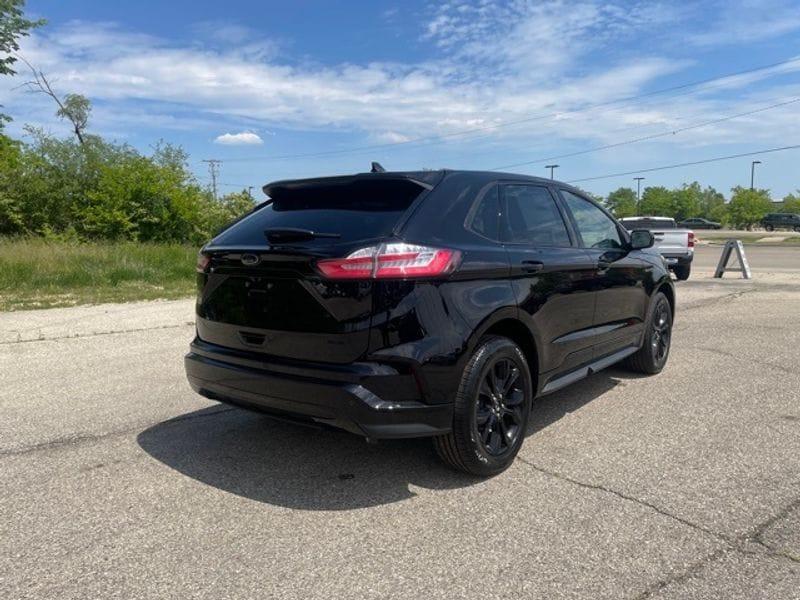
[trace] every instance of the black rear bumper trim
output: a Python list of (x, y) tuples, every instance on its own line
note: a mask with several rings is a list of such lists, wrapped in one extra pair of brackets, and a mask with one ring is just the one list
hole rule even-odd
[(337, 370), (336, 379), (328, 379), (323, 371), (318, 376), (300, 375), (231, 363), (210, 356), (209, 345), (193, 343), (190, 353), (185, 356), (185, 368), (190, 385), (198, 393), (211, 399), (273, 414), (281, 418), (295, 419), (327, 424), (373, 439), (421, 437), (441, 435), (450, 431), (452, 420), (452, 404), (430, 405), (421, 402), (381, 398), (356, 381), (368, 370), (359, 365), (345, 378), (344, 368)]

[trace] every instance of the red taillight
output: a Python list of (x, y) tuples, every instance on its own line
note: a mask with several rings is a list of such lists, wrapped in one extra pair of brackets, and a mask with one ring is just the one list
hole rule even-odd
[(210, 256), (200, 253), (197, 258), (196, 267), (196, 272), (200, 273), (204, 273), (207, 267), (210, 262)]
[(689, 231), (691, 232), (688, 232), (688, 247), (692, 249), (695, 245), (695, 236), (694, 232)]
[(450, 273), (456, 266), (460, 255), (459, 251), (402, 243), (390, 243), (359, 250), (342, 259), (325, 259), (317, 262), (317, 267), (321, 274), (330, 279), (367, 279), (433, 277)]

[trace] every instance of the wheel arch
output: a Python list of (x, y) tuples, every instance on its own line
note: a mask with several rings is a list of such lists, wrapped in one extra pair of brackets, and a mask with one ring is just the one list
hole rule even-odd
[(664, 293), (670, 305), (671, 312), (674, 320), (676, 309), (676, 302), (674, 286), (671, 281), (665, 279), (660, 282), (655, 289), (654, 295), (659, 292)]
[(535, 336), (531, 330), (515, 316), (506, 315), (496, 319), (486, 326), (479, 329), (475, 335), (475, 345), (479, 339), (489, 335), (495, 335), (508, 338), (518, 345), (525, 355), (533, 381), (534, 391), (538, 389), (538, 375), (541, 371), (539, 347)]

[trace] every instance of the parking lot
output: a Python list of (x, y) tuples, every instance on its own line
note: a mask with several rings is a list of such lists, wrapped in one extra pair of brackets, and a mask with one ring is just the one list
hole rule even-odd
[(517, 461), (504, 475), (481, 481), (451, 472), (440, 464), (427, 440), (369, 444), (349, 434), (294, 426), (201, 399), (185, 383), (182, 357), (193, 334), (193, 300), (100, 306), (0, 314), (0, 598), (415, 598), (800, 598), (800, 247), (747, 248), (755, 279), (710, 279), (722, 247), (700, 247), (692, 279), (676, 283), (679, 306), (670, 361), (663, 374), (648, 379), (614, 368), (535, 402), (531, 431)]

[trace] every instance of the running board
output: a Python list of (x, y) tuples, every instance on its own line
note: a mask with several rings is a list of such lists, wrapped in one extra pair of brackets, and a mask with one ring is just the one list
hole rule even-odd
[(560, 376), (548, 382), (543, 388), (541, 394), (547, 394), (558, 390), (587, 377), (592, 374), (602, 370), (616, 363), (633, 354), (639, 350), (639, 346), (630, 346), (600, 359), (578, 369)]

